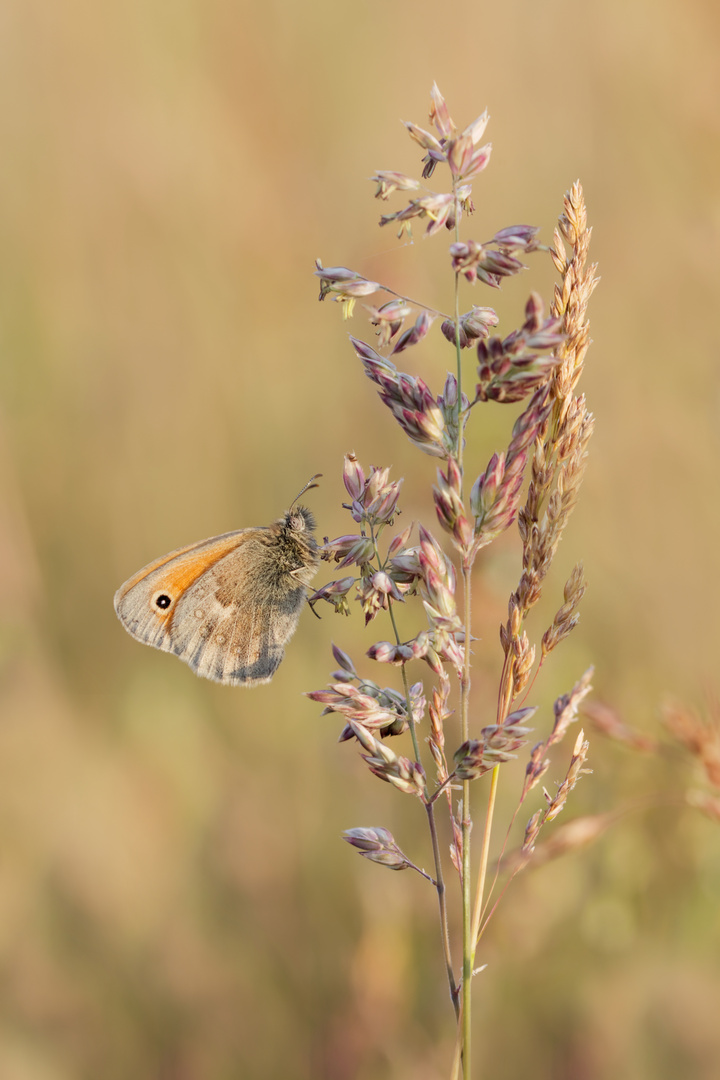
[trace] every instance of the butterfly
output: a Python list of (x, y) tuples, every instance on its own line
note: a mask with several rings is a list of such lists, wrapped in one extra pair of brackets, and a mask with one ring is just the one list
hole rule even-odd
[(120, 587), (114, 597), (114, 608), (125, 629), (140, 642), (177, 655), (198, 675), (227, 685), (253, 686), (269, 683), (283, 658), (285, 646), (294, 633), (320, 561), (313, 533), (317, 525), (310, 509), (295, 505), (303, 493), (316, 486), (317, 473), (303, 488), (284, 515), (269, 526), (247, 528), (213, 537), (170, 552), (139, 570)]

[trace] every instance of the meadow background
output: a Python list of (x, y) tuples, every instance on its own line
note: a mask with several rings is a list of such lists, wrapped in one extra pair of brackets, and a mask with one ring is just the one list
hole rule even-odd
[[(0, 1069), (1, 1080), (385, 1080), (445, 1078), (453, 1040), (431, 890), (414, 874), (390, 874), (360, 859), (338, 838), (345, 827), (386, 824), (425, 866), (431, 860), (418, 807), (367, 776), (351, 745), (336, 746), (337, 724), (299, 693), (326, 683), (333, 639), (357, 656), (386, 630), (364, 637), (360, 620), (307, 614), (273, 685), (245, 692), (202, 682), (172, 658), (134, 644), (113, 616), (112, 595), (121, 582), (149, 559), (188, 541), (276, 518), (313, 471), (325, 477), (309, 498), (324, 536), (348, 532), (340, 467), (346, 450), (405, 477), (404, 513), (435, 525), (429, 489), (435, 464), (405, 443), (347, 345), (348, 329), (368, 339), (367, 323), (342, 324), (339, 307), (317, 304), (312, 262), (341, 263), (440, 305), (451, 295), (443, 237), (405, 247), (383, 229), (367, 178), (379, 167), (416, 172), (420, 156), (398, 121), (426, 122), (433, 78), (463, 126), (488, 106), (494, 158), (474, 186), (477, 212), (466, 233), (480, 238), (515, 222), (538, 224), (548, 239), (570, 183), (583, 180), (601, 281), (590, 309), (593, 341), (582, 385), (598, 421), (586, 481), (536, 625), (540, 632), (558, 604), (567, 570), (582, 557), (589, 582), (579, 629), (548, 665), (534, 693), (542, 733), (553, 701), (593, 662), (597, 695), (653, 736), (667, 695), (704, 709), (718, 694), (717, 567), (720, 368), (718, 347), (720, 9), (708, 0), (401, 2), (166, 0), (4, 0), (0, 20)], [(659, 794), (668, 805), (628, 813), (593, 847), (518, 878), (480, 950), (476, 1010), (478, 1076), (634, 1080), (711, 1079), (720, 1067), (720, 829), (674, 803), (693, 776), (681, 754), (641, 758), (591, 735), (590, 767), (564, 815), (599, 813)], [(518, 541), (509, 535), (478, 566), (477, 716), (491, 709), (502, 658), (496, 634), (518, 576)], [(505, 333), (517, 323), (530, 286), (551, 292), (552, 269), (538, 259), (499, 293), (465, 290), (466, 303), (495, 304)], [(469, 451), (478, 467), (507, 440), (511, 413), (490, 405)], [(437, 334), (407, 355), (409, 365), (438, 389), (453, 355)], [(520, 775), (510, 769), (502, 782), (500, 812), (513, 809)]]

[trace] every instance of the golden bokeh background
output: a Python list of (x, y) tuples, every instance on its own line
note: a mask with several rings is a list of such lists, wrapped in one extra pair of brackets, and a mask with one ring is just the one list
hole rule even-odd
[[(345, 326), (335, 305), (317, 305), (312, 260), (347, 265), (433, 303), (450, 303), (444, 237), (407, 246), (380, 229), (368, 177), (379, 167), (417, 172), (419, 156), (398, 120), (426, 123), (430, 85), (436, 79), (460, 125), (489, 107), (493, 161), (474, 186), (477, 211), (465, 234), (483, 238), (509, 223), (537, 223), (548, 239), (570, 183), (583, 180), (601, 278), (591, 311), (593, 343), (583, 385), (598, 421), (585, 486), (534, 629), (539, 634), (559, 603), (565, 574), (582, 557), (589, 582), (580, 627), (537, 682), (538, 731), (546, 730), (552, 700), (594, 662), (597, 694), (653, 735), (666, 694), (702, 708), (718, 693), (717, 575), (720, 370), (718, 343), (720, 11), (708, 0), (506, 3), (287, 2), (6, 0), (0, 18), (0, 474), (3, 481), (0, 528), (0, 1079), (5, 1080), (397, 1080), (447, 1077), (453, 1038), (431, 890), (414, 874), (390, 874), (357, 858), (338, 836), (351, 825), (387, 825), (421, 865), (431, 861), (419, 806), (374, 781), (302, 692), (327, 682), (334, 639), (357, 657), (387, 629), (309, 612), (273, 685), (246, 692), (203, 683), (172, 658), (134, 644), (115, 620), (111, 599), (118, 584), (152, 557), (197, 538), (275, 519), (312, 472), (324, 472), (322, 487), (308, 497), (325, 536), (349, 532), (340, 470), (345, 450), (405, 477), (404, 514), (435, 526), (429, 489), (435, 464), (406, 444), (349, 350), (346, 331), (369, 337), (362, 317)], [(517, 879), (480, 947), (475, 1019), (477, 1076), (634, 1080), (711, 1079), (720, 1067), (720, 831), (676, 802), (694, 775), (680, 754), (640, 758), (592, 736), (589, 777), (575, 791), (565, 815), (605, 812), (644, 798), (654, 805), (625, 815), (594, 847)], [(491, 710), (500, 664), (497, 628), (518, 575), (518, 541), (508, 536), (478, 567), (476, 710), (479, 726)], [(495, 304), (506, 333), (517, 323), (530, 286), (551, 292), (552, 270), (538, 259), (499, 294), (466, 290), (465, 303)], [(478, 413), (468, 456), (476, 469), (508, 441), (509, 413), (492, 405)], [(439, 388), (453, 354), (433, 334), (400, 363)], [(507, 821), (519, 788), (518, 770), (506, 772), (498, 815)], [(563, 777), (570, 747), (563, 747), (547, 779)]]

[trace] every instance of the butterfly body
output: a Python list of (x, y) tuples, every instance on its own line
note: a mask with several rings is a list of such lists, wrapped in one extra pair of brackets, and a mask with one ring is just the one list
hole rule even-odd
[(269, 682), (283, 658), (284, 648), (295, 630), (319, 561), (314, 535), (315, 522), (309, 509), (297, 507), (269, 526), (231, 532), (178, 549), (147, 565), (122, 585), (115, 595), (115, 611), (128, 632), (141, 642), (179, 656), (197, 675), (229, 685), (257, 685)]

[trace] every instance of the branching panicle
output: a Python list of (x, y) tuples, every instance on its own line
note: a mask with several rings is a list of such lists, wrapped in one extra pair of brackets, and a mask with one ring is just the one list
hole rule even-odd
[[(383, 213), (380, 225), (394, 224), (404, 236), (417, 219), (430, 237), (454, 231), (447, 258), (455, 283), (454, 311), (449, 314), (344, 267), (316, 268), (322, 299), (331, 295), (350, 317), (358, 299), (380, 294), (364, 308), (376, 336), (375, 347), (353, 335), (350, 345), (380, 398), (413, 446), (439, 460), (431, 500), (451, 555), (424, 524), (393, 530), (399, 507), (401, 481), (391, 479), (388, 468), (365, 471), (353, 453), (346, 456), (343, 479), (354, 528), (320, 547), (321, 559), (357, 573), (328, 583), (311, 596), (347, 613), (353, 594), (368, 624), (383, 615), (389, 633), (366, 649), (369, 660), (399, 669), (397, 690), (360, 676), (351, 656), (333, 645), (335, 664), (329, 687), (308, 695), (342, 720), (341, 741), (354, 741), (372, 774), (424, 803), (432, 845), (434, 878), (420, 871), (437, 889), (444, 956), (450, 996), (458, 1023), (464, 1078), (470, 1077), (470, 1010), (474, 955), (479, 935), (498, 769), (526, 744), (535, 707), (517, 701), (530, 690), (539, 665), (574, 629), (586, 583), (579, 563), (565, 585), (563, 601), (538, 645), (531, 638), (525, 620), (540, 598), (569, 517), (578, 499), (593, 422), (582, 396), (574, 396), (589, 344), (587, 304), (596, 282), (595, 267), (587, 263), (589, 237), (582, 191), (576, 183), (567, 194), (551, 248), (541, 244), (536, 226), (513, 225), (497, 229), (487, 240), (459, 236), (460, 222), (473, 211), (472, 183), (488, 165), (492, 147), (483, 140), (489, 117), (485, 112), (462, 130), (456, 125), (438, 88), (432, 86), (429, 128), (407, 121), (404, 128), (423, 153), (419, 178), (386, 169), (372, 175), (376, 196), (384, 203), (401, 193), (405, 205)], [(503, 664), (494, 716), (471, 698), (471, 573), (479, 551), (499, 538), (516, 520), (522, 545), (522, 569), (500, 632)], [(521, 326), (501, 336), (494, 332), (500, 321), (492, 308), (470, 303), (461, 314), (460, 289), (485, 285), (495, 289), (524, 270), (522, 257), (549, 253), (560, 276), (548, 315), (540, 295), (530, 293)], [(465, 474), (464, 445), (479, 405), (523, 402), (504, 449), (488, 447), (484, 472), (473, 479)], [(589, 688), (590, 671), (556, 703), (553, 729), (530, 751), (519, 806), (547, 773), (550, 749), (563, 738)], [(462, 896), (462, 971), (453, 970), (442, 853), (435, 819), (436, 807), (446, 807), (451, 837), (450, 858), (460, 877)], [(588, 744), (580, 733), (565, 777), (527, 825), (521, 858), (527, 862), (541, 828), (559, 814), (585, 766)], [(432, 341), (438, 351), (454, 350), (441, 394), (432, 391), (425, 379), (399, 370), (390, 358)], [(386, 828), (349, 829), (344, 838), (367, 859), (394, 870), (416, 868)], [(481, 848), (474, 907), (472, 902), (471, 793), (485, 774), (491, 773), (489, 806)], [(401, 641), (395, 612), (399, 603), (419, 618), (412, 637)], [(402, 735), (412, 753), (405, 757), (388, 746), (389, 735)], [(416, 660), (425, 662), (424, 681), (409, 682)], [(464, 370), (463, 353), (475, 345), (475, 370)], [(430, 190), (425, 182), (445, 176), (446, 190)]]

